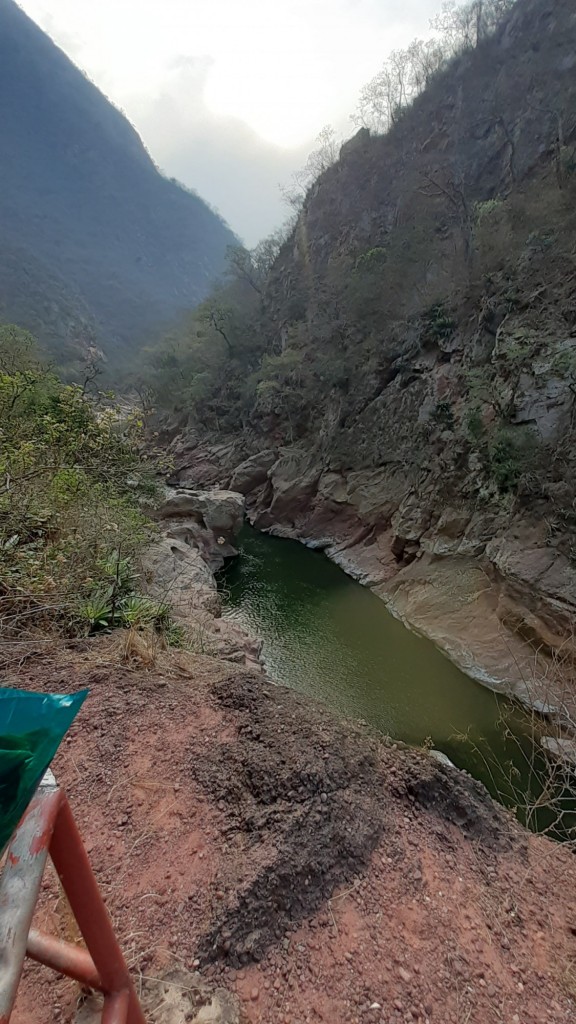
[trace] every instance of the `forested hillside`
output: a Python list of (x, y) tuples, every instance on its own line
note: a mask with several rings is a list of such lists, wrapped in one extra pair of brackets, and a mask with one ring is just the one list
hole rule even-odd
[(175, 316), (204, 297), (223, 268), (226, 247), (236, 239), (226, 225), (200, 198), (159, 174), (133, 127), (12, 0), (0, 0), (0, 320), (16, 322), (34, 331), (62, 366), (83, 358), (91, 344), (102, 350), (111, 361), (129, 363), (130, 353)]

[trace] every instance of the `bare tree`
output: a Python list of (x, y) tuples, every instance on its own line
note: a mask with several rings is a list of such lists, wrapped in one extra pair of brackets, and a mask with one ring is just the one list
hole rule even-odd
[(227, 258), (230, 271), (237, 279), (246, 283), (256, 292), (258, 296), (262, 296), (266, 280), (292, 225), (288, 225), (277, 230), (257, 244), (254, 249), (249, 250), (242, 246), (229, 246), (227, 250)]
[(560, 190), (564, 189), (566, 182), (566, 170), (564, 162), (564, 156), (567, 137), (571, 136), (576, 128), (576, 123), (569, 129), (567, 129), (566, 122), (566, 110), (557, 106), (553, 107), (545, 107), (530, 103), (532, 109), (542, 114), (546, 115), (553, 120), (555, 127), (553, 146), (554, 152), (554, 162), (558, 186)]
[(96, 380), (102, 373), (102, 367), (96, 355), (92, 353), (89, 356), (83, 369), (83, 381), (81, 387), (82, 394), (86, 395)]
[(376, 132), (386, 132), (396, 123), (403, 108), (411, 103), (426, 87), (432, 78), (454, 55), (475, 47), (498, 26), (504, 16), (514, 5), (515, 0), (474, 0), (459, 6), (455, 0), (446, 0), (441, 12), (430, 24), (437, 36), (427, 40), (415, 40), (407, 49), (392, 51), (380, 71), (361, 91), (357, 110), (351, 117), (355, 123)]
[(335, 131), (330, 125), (326, 125), (317, 136), (318, 147), (311, 152), (304, 167), (293, 174), (290, 184), (280, 186), (282, 195), (286, 203), (297, 211), (301, 208), (307, 193), (318, 177), (337, 161), (339, 153), (339, 143)]
[(445, 0), (441, 12), (431, 23), (431, 27), (441, 34), (447, 55), (453, 55), (478, 46), (480, 42), (494, 31), (508, 12), (512, 8), (517, 0), (475, 0), (461, 5), (454, 0)]
[(262, 284), (257, 266), (253, 257), (253, 253), (242, 246), (229, 246), (227, 249), (227, 258), (229, 267), (235, 277), (249, 285), (258, 295), (262, 296)]
[(443, 197), (447, 200), (455, 213), (461, 234), (467, 267), (471, 265), (473, 254), (473, 221), (471, 208), (466, 194), (464, 181), (462, 175), (456, 174), (442, 181), (440, 174), (423, 173), (424, 184), (417, 191), (428, 198)]

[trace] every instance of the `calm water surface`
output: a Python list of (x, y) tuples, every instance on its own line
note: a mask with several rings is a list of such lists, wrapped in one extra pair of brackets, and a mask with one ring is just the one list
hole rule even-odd
[(240, 557), (229, 563), (219, 578), (227, 616), (246, 626), (263, 639), (264, 664), (271, 678), (322, 701), (351, 716), (362, 719), (389, 736), (414, 745), (429, 741), (480, 780), (495, 794), (516, 805), (519, 792), (541, 789), (533, 770), (532, 732), (524, 712), (463, 674), (431, 642), (412, 633), (389, 613), (380, 599), (345, 574), (325, 556), (293, 541), (268, 536), (245, 526), (240, 538)]

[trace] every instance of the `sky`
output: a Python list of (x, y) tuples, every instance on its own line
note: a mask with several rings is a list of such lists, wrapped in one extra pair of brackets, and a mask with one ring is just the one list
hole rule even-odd
[(389, 51), (429, 32), (429, 22), (441, 5), (441, 0), (95, 0), (19, 0), (20, 5), (131, 120), (159, 168), (196, 190), (217, 209), (249, 247), (280, 225), (289, 213), (278, 186), (289, 182), (292, 173), (303, 165), (321, 128), (330, 123), (344, 139), (356, 131), (351, 119), (361, 86), (376, 74)]

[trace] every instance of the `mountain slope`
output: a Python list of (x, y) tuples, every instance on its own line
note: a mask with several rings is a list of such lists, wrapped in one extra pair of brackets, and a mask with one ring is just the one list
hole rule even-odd
[(111, 358), (128, 360), (130, 351), (150, 336), (153, 330), (202, 299), (223, 267), (226, 247), (236, 240), (230, 229), (201, 199), (161, 176), (128, 121), (11, 0), (0, 0), (0, 318), (15, 320), (36, 330), (49, 347), (72, 345), (72, 352), (93, 339)]
[[(573, 0), (518, 0), (493, 33), (448, 60), (385, 136), (360, 131), (310, 189), (293, 232), (283, 245), (264, 284), (252, 324), (233, 336), (234, 318), (229, 316), (231, 357), (224, 349), (211, 392), (195, 403), (197, 421), (209, 437), (223, 430), (241, 435), (246, 455), (263, 451), (263, 468), (250, 464), (231, 479), (247, 490), (257, 526), (319, 543), (384, 597), (398, 614), (445, 647), (466, 670), (524, 697), (535, 670), (534, 648), (550, 656), (542, 669), (537, 699), (542, 703), (557, 659), (576, 658), (576, 276), (576, 8)], [(165, 360), (172, 377), (157, 389), (188, 415), (198, 385), (177, 396), (172, 364)], [(183, 438), (175, 479), (195, 481), (195, 458)], [(200, 384), (202, 367), (192, 344), (187, 353)], [(221, 447), (213, 479), (223, 482)], [(517, 650), (518, 637), (534, 644), (524, 655)], [(253, 349), (245, 356), (244, 338), (254, 338)]]

